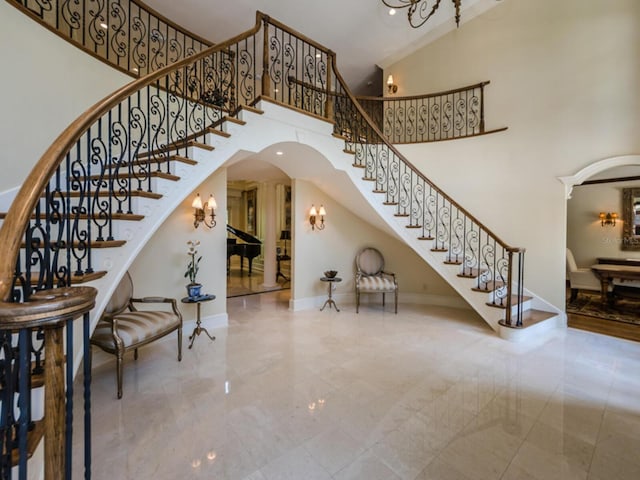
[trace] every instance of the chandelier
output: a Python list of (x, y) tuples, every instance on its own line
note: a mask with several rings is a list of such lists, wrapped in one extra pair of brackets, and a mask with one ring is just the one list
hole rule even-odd
[[(390, 8), (394, 13), (389, 13), (394, 14), (396, 9), (402, 9), (407, 8), (408, 18), (410, 25), (414, 28), (419, 28), (433, 15), (440, 6), (441, 0), (382, 0), (383, 4)], [(455, 17), (457, 27), (459, 27), (460, 17), (460, 12), (461, 0), (451, 0), (455, 7), (456, 12)], [(429, 9), (431, 1), (433, 4)]]

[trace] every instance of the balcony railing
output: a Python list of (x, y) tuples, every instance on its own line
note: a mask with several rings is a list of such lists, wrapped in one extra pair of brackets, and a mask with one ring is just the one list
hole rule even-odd
[(485, 131), (484, 89), (490, 82), (486, 81), (473, 85), (443, 92), (404, 97), (361, 97), (357, 98), (370, 119), (383, 134), (387, 141), (393, 144), (420, 143), (454, 139), (496, 132), (504, 129)]
[(38, 21), (57, 34), (96, 57), (136, 77), (142, 76), (208, 48), (212, 43), (182, 28), (138, 0), (6, 0), (11, 4)]

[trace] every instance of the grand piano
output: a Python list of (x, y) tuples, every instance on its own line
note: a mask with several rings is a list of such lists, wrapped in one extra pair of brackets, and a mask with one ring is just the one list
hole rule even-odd
[(236, 238), (227, 237), (227, 274), (230, 274), (230, 258), (234, 255), (239, 255), (240, 257), (241, 277), (243, 274), (244, 257), (248, 259), (249, 271), (249, 276), (251, 276), (252, 270), (252, 259), (261, 254), (261, 241), (257, 238), (245, 232), (235, 228), (227, 224), (227, 231), (245, 243), (238, 243)]

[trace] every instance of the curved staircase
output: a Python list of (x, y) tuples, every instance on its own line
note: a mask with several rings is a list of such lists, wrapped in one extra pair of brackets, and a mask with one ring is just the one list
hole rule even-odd
[[(85, 341), (123, 273), (166, 218), (205, 179), (241, 151), (260, 151), (276, 142), (302, 142), (322, 153), (335, 169), (346, 172), (355, 191), (367, 199), (387, 225), (443, 277), (492, 328), (505, 338), (520, 339), (557, 327), (561, 313), (524, 288), (524, 249), (509, 246), (420, 172), (390, 144), (349, 91), (336, 68), (335, 53), (259, 12), (254, 29), (134, 81), (95, 105), (68, 127), (41, 159), (19, 191), (0, 228), (0, 293), (5, 301), (24, 302), (25, 308), (37, 308), (32, 300), (41, 292), (85, 282), (98, 289), (90, 324), (86, 316)], [(67, 354), (69, 379), (87, 352), (78, 346)], [(286, 173), (289, 167), (284, 160), (280, 166)], [(31, 334), (33, 325), (23, 327)]]

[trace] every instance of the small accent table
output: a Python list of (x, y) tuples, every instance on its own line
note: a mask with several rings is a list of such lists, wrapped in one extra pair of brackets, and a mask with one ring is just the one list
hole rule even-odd
[(281, 271), (281, 261), (287, 261), (291, 259), (290, 255), (285, 254), (283, 255), (278, 255), (276, 256), (277, 262), (277, 267), (276, 282), (280, 276), (281, 277), (282, 277), (285, 282), (285, 283), (289, 281), (289, 277), (288, 279)]
[(338, 277), (329, 278), (327, 277), (321, 277), (320, 280), (328, 283), (328, 299), (324, 303), (320, 310), (321, 312), (328, 305), (330, 309), (332, 305), (338, 313), (340, 311), (337, 306), (335, 302), (332, 298), (332, 293), (333, 283), (337, 283), (342, 281), (342, 279)]
[(195, 303), (197, 308), (196, 315), (196, 326), (193, 331), (193, 332), (189, 337), (190, 343), (188, 348), (191, 349), (195, 340), (196, 336), (199, 336), (201, 332), (204, 332), (212, 341), (215, 340), (215, 336), (210, 335), (206, 328), (201, 327), (201, 312), (200, 307), (202, 302), (210, 301), (216, 299), (215, 295), (208, 294), (204, 294), (197, 297), (185, 297), (181, 299), (181, 302), (187, 304), (191, 304)]

